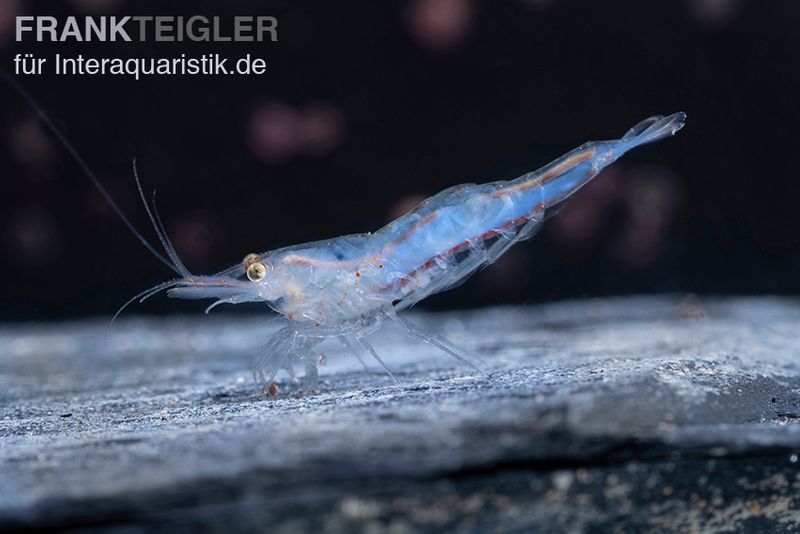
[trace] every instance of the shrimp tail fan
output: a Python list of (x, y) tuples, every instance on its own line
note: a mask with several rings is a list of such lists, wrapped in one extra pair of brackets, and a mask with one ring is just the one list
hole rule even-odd
[(678, 112), (668, 116), (655, 116), (644, 120), (634, 126), (623, 136), (622, 141), (629, 143), (629, 148), (653, 142), (673, 135), (679, 131), (684, 126), (687, 116), (685, 112)]

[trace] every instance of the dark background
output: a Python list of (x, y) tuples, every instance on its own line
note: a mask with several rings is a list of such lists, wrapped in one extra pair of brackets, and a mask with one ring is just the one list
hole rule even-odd
[[(136, 155), (146, 189), (158, 188), (160, 210), (177, 248), (193, 272), (209, 273), (239, 262), (245, 253), (378, 228), (422, 198), (456, 183), (512, 178), (539, 167), (586, 140), (614, 138), (648, 115), (687, 111), (689, 124), (677, 137), (632, 152), (582, 191), (535, 239), (511, 250), (502, 260), (461, 287), (422, 304), (433, 309), (635, 293), (798, 293), (800, 260), (798, 141), (800, 70), (800, 5), (796, 1), (692, 0), (667, 2), (532, 0), (411, 0), (399, 2), (186, 2), (103, 0), (48, 2), (5, 0), (0, 5), (0, 53), (3, 69), (11, 71), (13, 54), (167, 57), (215, 52), (234, 58), (250, 53), (268, 60), (268, 72), (261, 76), (200, 77), (26, 76), (18, 77), (74, 144), (136, 225), (149, 237), (154, 236), (134, 190), (130, 161)], [(68, 155), (39, 124), (21, 98), (5, 85), (0, 86), (0, 198), (3, 320), (37, 319), (111, 313), (129, 296), (172, 275), (137, 243)], [(279, 18), (279, 43), (15, 43), (13, 17), (18, 14), (82, 15), (273, 15)], [(136, 312), (196, 311), (203, 305), (156, 298)]]

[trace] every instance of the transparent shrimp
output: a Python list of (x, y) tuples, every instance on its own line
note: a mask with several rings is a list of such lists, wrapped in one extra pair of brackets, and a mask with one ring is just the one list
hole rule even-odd
[(635, 147), (674, 135), (685, 123), (686, 113), (652, 117), (634, 126), (621, 139), (586, 143), (540, 169), (510, 181), (458, 185), (442, 191), (374, 233), (349, 235), (247, 255), (244, 261), (211, 276), (192, 275), (183, 264), (168, 237), (153, 205), (148, 205), (137, 175), (136, 184), (165, 255), (160, 254), (131, 224), (75, 150), (24, 90), (6, 76), (74, 157), (130, 229), (155, 256), (179, 276), (142, 293), (127, 303), (151, 297), (164, 289), (170, 297), (186, 299), (217, 299), (208, 309), (223, 303), (262, 302), (286, 318), (287, 324), (267, 342), (254, 362), (255, 381), (268, 391), (281, 369), (294, 378), (296, 364), (305, 365), (308, 384), (314, 387), (317, 375), (312, 349), (331, 337), (345, 344), (363, 362), (356, 351), (360, 346), (394, 379), (388, 365), (367, 339), (387, 320), (397, 321), (409, 337), (432, 345), (465, 364), (480, 371), (480, 358), (429, 332), (398, 314), (421, 300), (461, 284), (476, 271), (496, 261), (511, 246), (534, 235), (540, 224), (563, 202), (599, 174), (601, 170)]

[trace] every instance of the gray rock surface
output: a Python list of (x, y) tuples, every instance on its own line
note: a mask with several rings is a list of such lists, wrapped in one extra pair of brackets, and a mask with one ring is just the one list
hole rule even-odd
[(105, 321), (36, 325), (10, 325), (0, 328), (0, 523), (7, 527), (49, 527), (74, 526), (192, 528), (287, 531), (320, 529), (406, 532), (410, 530), (572, 530), (795, 531), (800, 528), (800, 301), (775, 298), (701, 299), (667, 297), (598, 300), (415, 316), (419, 323), (482, 355), (490, 372), (485, 377), (387, 327), (372, 339), (399, 379), (396, 385), (375, 366), (369, 374), (335, 342), (324, 343), (319, 387), (314, 392), (284, 381), (276, 398), (259, 398), (250, 373), (250, 358), (279, 323), (260, 317), (228, 315), (120, 320), (104, 343)]

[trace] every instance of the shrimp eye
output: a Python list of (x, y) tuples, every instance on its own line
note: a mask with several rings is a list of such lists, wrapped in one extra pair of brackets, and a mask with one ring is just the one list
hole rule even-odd
[(258, 261), (260, 259), (259, 258), (258, 254), (252, 253), (250, 253), (245, 256), (243, 260), (243, 266), (246, 272), (250, 265)]
[(249, 280), (255, 282), (261, 281), (265, 277), (267, 270), (263, 263), (259, 262), (255, 262), (250, 264), (247, 268), (246, 273)]

